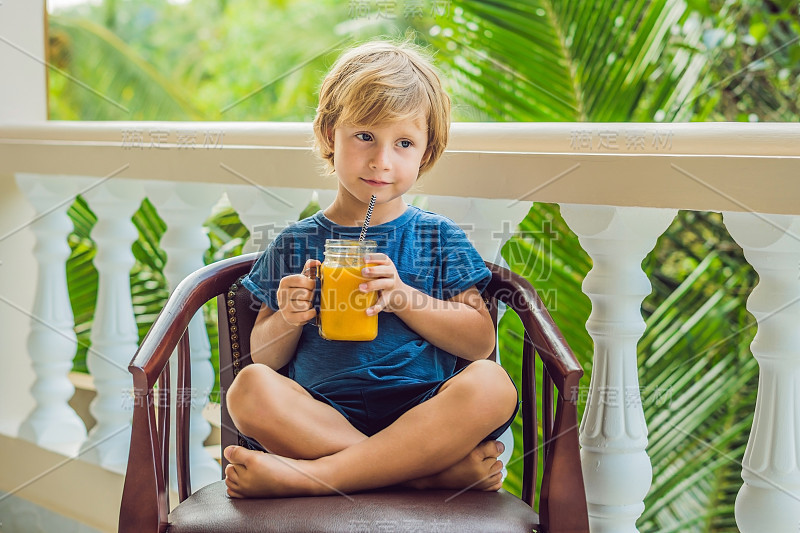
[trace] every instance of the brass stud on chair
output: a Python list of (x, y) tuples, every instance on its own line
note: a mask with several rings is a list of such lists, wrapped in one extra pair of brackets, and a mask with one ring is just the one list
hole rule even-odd
[(234, 369), (234, 375), (238, 374), (241, 367), (241, 363), (240, 358), (238, 329), (236, 315), (235, 301), (236, 291), (238, 290), (238, 286), (235, 282), (231, 287), (227, 295), (228, 299), (226, 302), (228, 308), (229, 320), (229, 335), (233, 361), (232, 362)]

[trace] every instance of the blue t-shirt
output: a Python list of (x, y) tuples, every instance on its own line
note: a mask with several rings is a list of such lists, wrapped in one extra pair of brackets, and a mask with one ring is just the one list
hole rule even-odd
[[(449, 378), (454, 372), (456, 357), (426, 341), (393, 313), (381, 312), (378, 316), (378, 337), (371, 341), (332, 341), (321, 338), (314, 323), (304, 325), (294, 358), (289, 363), (289, 377), (302, 385), (323, 395), (349, 390), (438, 381)], [(475, 285), (481, 293), (488, 283), (491, 273), (462, 230), (452, 221), (442, 216), (411, 206), (395, 220), (369, 228), (366, 238), (377, 242), (377, 252), (386, 254), (392, 259), (403, 282), (437, 299), (446, 300)], [(281, 278), (301, 272), (308, 258), (323, 260), (325, 239), (358, 239), (360, 228), (336, 225), (321, 212), (291, 225), (278, 235), (256, 262), (242, 284), (271, 309), (278, 311), (277, 291)]]

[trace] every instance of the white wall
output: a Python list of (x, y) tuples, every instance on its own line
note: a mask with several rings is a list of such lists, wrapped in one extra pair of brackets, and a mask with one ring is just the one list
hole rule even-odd
[(46, 120), (46, 81), (44, 25), (45, 0), (1, 0), (0, 5), (0, 77), (3, 81), (0, 85), (0, 122), (15, 121)]
[[(26, 346), (30, 317), (10, 307), (5, 299), (27, 310), (32, 308), (37, 267), (32, 255), (33, 235), (27, 228), (6, 236), (32, 219), (34, 211), (20, 192), (12, 175), (0, 173), (0, 298), (0, 316), (4, 316), (0, 328), (0, 390), (4, 390), (4, 398), (15, 398), (0, 403), (0, 432), (15, 433), (18, 425), (33, 406), (29, 391), (33, 378)], [(43, 121), (47, 119), (44, 23), (45, 0), (0, 0), (0, 117), (0, 123), (16, 121)]]

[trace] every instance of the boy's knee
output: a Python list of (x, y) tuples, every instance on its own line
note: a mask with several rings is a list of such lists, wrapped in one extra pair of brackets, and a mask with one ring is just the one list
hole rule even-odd
[(227, 391), (226, 395), (227, 407), (229, 412), (234, 419), (241, 419), (249, 416), (248, 410), (254, 402), (261, 402), (262, 391), (269, 390), (267, 383), (271, 369), (263, 365), (257, 364), (252, 364), (244, 367), (240, 370)]
[(476, 379), (482, 382), (490, 385), (510, 381), (510, 379), (503, 367), (494, 361), (487, 359), (483, 359), (471, 362), (465, 371), (468, 370), (472, 373), (476, 374)]
[(502, 409), (504, 414), (509, 409), (508, 417), (516, 407), (518, 400), (518, 392), (513, 382), (508, 374), (501, 365), (493, 361), (486, 359), (473, 362), (472, 364), (480, 363), (477, 367), (480, 384), (480, 388), (485, 392), (487, 400), (498, 406), (498, 409)]
[(470, 390), (470, 394), (477, 399), (503, 406), (509, 405), (514, 408), (518, 400), (516, 388), (507, 372), (496, 362), (489, 360), (479, 360), (471, 363), (462, 373), (465, 378), (463, 382)]
[(258, 386), (256, 382), (263, 380), (263, 372), (262, 365), (251, 364), (240, 369), (232, 383), (228, 389), (227, 395), (228, 401), (234, 403), (242, 397), (247, 397), (254, 386)]

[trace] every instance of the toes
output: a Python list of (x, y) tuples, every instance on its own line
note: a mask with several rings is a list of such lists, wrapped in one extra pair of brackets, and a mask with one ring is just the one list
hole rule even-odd
[(502, 481), (500, 481), (485, 490), (486, 491), (496, 492), (500, 490), (502, 487)]
[(499, 441), (491, 440), (480, 443), (473, 451), (482, 458), (495, 458), (499, 455), (504, 451), (504, 445)]
[(231, 445), (224, 449), (223, 453), (225, 458), (231, 463), (241, 463), (244, 461), (238, 460), (241, 456), (241, 451), (244, 450), (241, 446)]
[(234, 464), (230, 464), (226, 466), (225, 472), (226, 482), (229, 481), (234, 483), (238, 483), (239, 473), (238, 473)]
[(490, 466), (489, 473), (491, 474), (495, 474), (502, 473), (503, 465), (502, 461), (498, 460), (497, 459), (491, 467)]
[(231, 481), (230, 478), (226, 478), (225, 481), (227, 494), (232, 497), (242, 497), (237, 484)]
[(499, 490), (502, 486), (503, 481), (501, 472), (488, 476), (484, 479), (480, 485), (479, 490), (488, 491), (495, 491)]
[(251, 450), (237, 445), (232, 445), (225, 448), (224, 453), (225, 457), (230, 463), (247, 467), (253, 458), (263, 453), (258, 451)]
[(245, 498), (245, 496), (239, 492), (229, 487), (228, 486), (227, 492), (228, 496), (232, 498)]
[(498, 456), (504, 452), (505, 448), (504, 444), (500, 441), (493, 441), (495, 444)]

